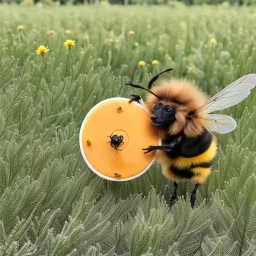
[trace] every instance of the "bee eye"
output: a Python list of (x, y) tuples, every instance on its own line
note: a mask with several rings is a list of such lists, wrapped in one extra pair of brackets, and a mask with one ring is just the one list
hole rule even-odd
[(172, 111), (172, 107), (168, 106), (166, 106), (164, 110), (166, 113), (171, 113)]
[(154, 110), (157, 110), (162, 104), (161, 103), (157, 103), (154, 107)]

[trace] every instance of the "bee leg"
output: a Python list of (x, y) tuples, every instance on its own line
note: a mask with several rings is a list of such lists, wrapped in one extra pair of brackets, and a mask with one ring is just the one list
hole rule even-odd
[(177, 197), (177, 189), (178, 185), (174, 180), (174, 189), (173, 194), (169, 200), (168, 199), (168, 203), (169, 207), (171, 207), (176, 199)]
[(191, 207), (194, 208), (195, 203), (196, 199), (196, 194), (197, 190), (200, 185), (201, 184), (197, 183), (194, 188), (191, 194), (190, 203), (191, 203)]
[(139, 95), (131, 95), (132, 97), (129, 101), (130, 104), (131, 102), (135, 101), (139, 103), (140, 103), (139, 100), (140, 102), (141, 98)]
[(179, 137), (178, 138), (174, 140), (170, 143), (166, 145), (156, 146), (149, 146), (148, 148), (144, 148), (141, 150), (145, 150), (144, 154), (148, 153), (154, 150), (160, 150), (170, 152), (173, 148), (174, 147), (179, 144), (182, 138), (181, 136)]

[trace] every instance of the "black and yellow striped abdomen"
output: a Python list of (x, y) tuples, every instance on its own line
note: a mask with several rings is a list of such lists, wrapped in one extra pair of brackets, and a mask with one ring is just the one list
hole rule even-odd
[(194, 183), (203, 184), (211, 172), (211, 166), (214, 159), (217, 153), (218, 146), (216, 138), (211, 134), (206, 131), (201, 136), (196, 138), (190, 139), (186, 139), (176, 148), (174, 148), (172, 152), (164, 152), (165, 157), (163, 157), (161, 162), (163, 175), (172, 180), (176, 181), (180, 181), (185, 179), (189, 180)]

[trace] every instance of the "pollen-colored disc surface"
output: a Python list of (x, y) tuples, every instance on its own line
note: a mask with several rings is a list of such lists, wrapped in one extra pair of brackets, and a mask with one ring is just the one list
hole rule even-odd
[[(91, 109), (85, 118), (81, 127), (80, 134), (80, 146), (82, 154), (86, 162), (90, 169), (103, 178), (115, 181), (123, 181), (133, 179), (144, 173), (151, 165), (154, 161), (155, 156), (155, 152), (144, 154), (143, 148), (146, 148), (150, 145), (159, 145), (159, 140), (158, 136), (150, 127), (150, 116), (142, 106), (137, 103), (128, 103), (129, 99), (121, 98), (112, 98), (101, 102)], [(110, 143), (114, 135), (122, 139), (120, 145), (115, 148), (115, 145)]]

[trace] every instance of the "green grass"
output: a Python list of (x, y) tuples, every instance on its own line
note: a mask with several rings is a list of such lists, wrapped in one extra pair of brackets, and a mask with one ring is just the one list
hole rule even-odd
[[(161, 175), (160, 167), (156, 164), (144, 175), (132, 181), (121, 183), (113, 183), (105, 181), (93, 174), (85, 164), (79, 149), (78, 137), (80, 125), (88, 111), (101, 100), (118, 96), (127, 97), (131, 94), (140, 92), (122, 85), (129, 80), (145, 85), (152, 75), (170, 66), (175, 70), (163, 77), (185, 77), (195, 83), (211, 96), (242, 75), (256, 72), (256, 7), (241, 8), (229, 7), (127, 7), (60, 7), (48, 8), (4, 6), (0, 7), (0, 155), (0, 255), (190, 255), (256, 255), (256, 192), (255, 188), (256, 144), (255, 122), (256, 118), (256, 90), (244, 102), (223, 112), (232, 116), (237, 120), (238, 128), (230, 134), (217, 136), (220, 144), (220, 151), (214, 167), (214, 171), (205, 185), (199, 189), (196, 208), (191, 210), (188, 197), (193, 186), (183, 183), (179, 190), (179, 201), (169, 210), (165, 200), (171, 195), (172, 184)], [(43, 58), (34, 51), (42, 44), (51, 49)], [(76, 46), (70, 51), (63, 46), (65, 39), (76, 40)], [(137, 66), (140, 60), (147, 62), (144, 67)], [(160, 61), (156, 67), (150, 63), (154, 60)], [(216, 39), (217, 45), (209, 43), (212, 38)], [(25, 26), (20, 34), (18, 25)], [(67, 29), (72, 30), (70, 35), (64, 34)], [(131, 29), (135, 35), (128, 36)], [(55, 32), (48, 36), (50, 30)]]

